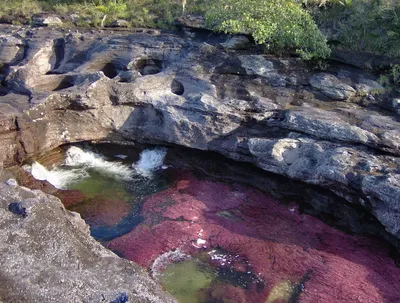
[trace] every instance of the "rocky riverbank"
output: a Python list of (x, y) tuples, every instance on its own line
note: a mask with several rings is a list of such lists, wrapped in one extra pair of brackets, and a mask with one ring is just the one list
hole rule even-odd
[[(376, 235), (387, 240), (399, 249), (400, 229), (399, 211), (400, 191), (400, 112), (398, 99), (383, 93), (375, 75), (354, 67), (334, 63), (325, 71), (317, 71), (293, 58), (280, 59), (261, 52), (260, 48), (252, 46), (246, 37), (234, 38), (214, 35), (201, 30), (187, 30), (181, 33), (162, 33), (156, 30), (120, 31), (77, 31), (67, 32), (60, 29), (26, 28), (1, 25), (0, 48), (0, 163), (5, 168), (21, 164), (24, 160), (67, 143), (83, 141), (97, 141), (129, 144), (135, 142), (183, 146), (200, 150), (216, 152), (234, 160), (253, 164), (264, 170), (324, 189), (331, 195), (314, 196), (310, 201), (313, 214), (327, 213), (343, 218), (350, 230)], [(356, 209), (363, 209), (375, 223), (373, 228), (358, 218)], [(10, 202), (6, 194), (3, 199)]]
[(14, 179), (10, 179), (4, 172), (1, 176), (0, 219), (1, 239), (0, 252), (2, 256), (1, 261), (1, 275), (0, 298), (4, 302), (120, 302), (175, 302), (172, 298), (164, 293), (161, 289), (147, 274), (142, 268), (131, 262), (120, 258), (92, 238), (89, 232), (89, 227), (82, 219), (79, 214), (65, 210), (60, 200), (41, 191), (18, 186)]

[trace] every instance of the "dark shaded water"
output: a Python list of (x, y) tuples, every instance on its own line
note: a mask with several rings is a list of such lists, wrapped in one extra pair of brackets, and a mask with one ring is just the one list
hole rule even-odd
[(167, 188), (172, 181), (164, 171), (155, 172), (151, 178), (145, 178), (140, 176), (136, 176), (129, 180), (116, 179), (111, 176), (104, 175), (92, 169), (87, 171), (91, 176), (71, 185), (68, 189), (78, 190), (85, 195), (86, 198), (71, 206), (67, 209), (80, 213), (81, 215), (90, 226), (91, 233), (94, 238), (102, 242), (111, 240), (127, 233), (144, 220), (141, 211), (144, 197), (150, 195)]

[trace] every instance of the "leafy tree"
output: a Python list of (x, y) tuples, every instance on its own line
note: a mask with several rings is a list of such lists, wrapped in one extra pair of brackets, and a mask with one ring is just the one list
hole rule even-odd
[(352, 5), (347, 8), (346, 13), (349, 15), (339, 25), (340, 33), (339, 40), (348, 48), (358, 51), (364, 51), (384, 55), (395, 58), (400, 58), (400, 1), (389, 0), (373, 1), (353, 0)]
[(288, 48), (293, 48), (306, 60), (321, 58), (327, 58), (330, 54), (330, 50), (324, 37), (313, 20), (310, 14), (301, 8), (300, 4), (294, 2), (289, 0), (214, 0), (206, 14), (206, 19), (209, 25), (217, 30), (229, 33), (247, 33), (251, 34), (257, 43), (265, 43), (272, 51), (281, 51)]

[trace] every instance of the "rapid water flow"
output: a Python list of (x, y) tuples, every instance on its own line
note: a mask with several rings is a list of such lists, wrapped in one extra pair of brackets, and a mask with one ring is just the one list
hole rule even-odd
[(66, 157), (62, 166), (48, 169), (36, 161), (31, 166), (27, 168), (35, 179), (40, 180), (46, 180), (58, 189), (66, 189), (71, 184), (76, 183), (90, 176), (88, 170), (95, 171), (103, 175), (122, 180), (129, 181), (136, 174), (143, 176), (148, 178), (152, 176), (153, 171), (161, 167), (167, 153), (167, 149), (163, 148), (157, 149), (148, 149), (141, 152), (139, 161), (135, 164), (130, 165), (115, 161), (109, 161), (100, 154), (73, 146), (66, 151)]
[(34, 162), (30, 168), (28, 168), (35, 179), (43, 181), (46, 180), (55, 187), (59, 189), (66, 189), (68, 184), (81, 180), (89, 176), (87, 172), (83, 168), (78, 168), (70, 170), (64, 170), (59, 168), (55, 168), (51, 170), (49, 170), (38, 162)]
[(163, 148), (159, 148), (157, 149), (145, 150), (140, 154), (140, 158), (136, 165), (132, 165), (136, 170), (139, 174), (150, 177), (153, 171), (161, 167), (162, 167), (165, 157), (167, 153), (167, 149)]
[(129, 166), (116, 161), (108, 161), (101, 155), (88, 150), (84, 150), (76, 146), (72, 146), (67, 150), (66, 154), (65, 165), (72, 167), (81, 167), (92, 168), (100, 173), (113, 176), (113, 177), (128, 180), (132, 177), (133, 171)]

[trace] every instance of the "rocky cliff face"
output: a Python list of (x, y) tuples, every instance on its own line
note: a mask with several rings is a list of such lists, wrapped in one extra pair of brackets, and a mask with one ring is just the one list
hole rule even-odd
[(345, 65), (334, 65), (323, 72), (314, 72), (294, 58), (280, 59), (260, 54), (241, 38), (228, 41), (224, 38), (199, 31), (186, 32), (181, 35), (161, 33), (153, 30), (137, 32), (107, 32), (101, 31), (65, 33), (59, 30), (31, 29), (4, 26), (0, 47), (0, 69), (2, 80), (0, 103), (0, 163), (6, 167), (19, 163), (27, 158), (66, 143), (89, 140), (116, 142), (138, 141), (148, 143), (174, 144), (201, 150), (214, 151), (232, 159), (251, 163), (265, 170), (329, 190), (348, 205), (360, 205), (377, 218), (389, 234), (387, 238), (397, 245), (400, 238), (399, 208), (400, 194), (400, 126), (397, 103), (375, 94), (383, 89), (372, 74)]

